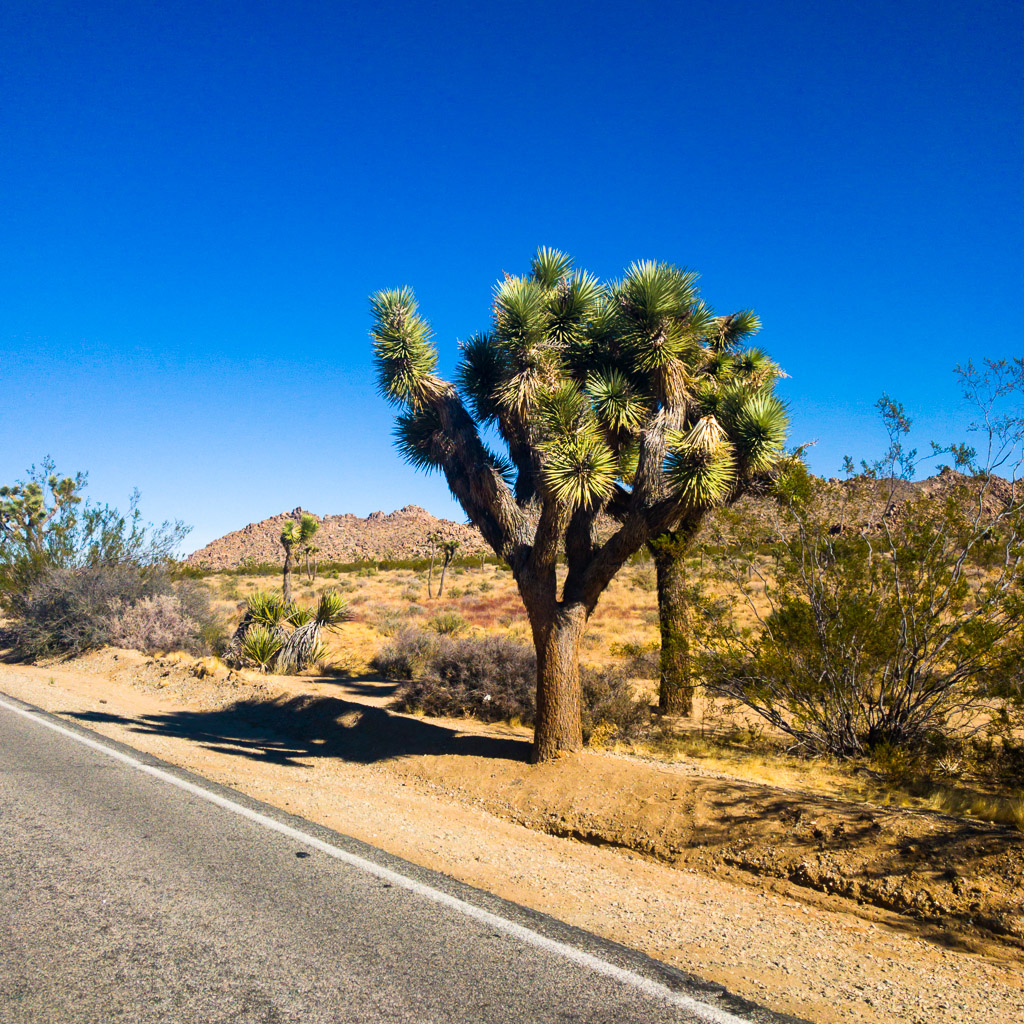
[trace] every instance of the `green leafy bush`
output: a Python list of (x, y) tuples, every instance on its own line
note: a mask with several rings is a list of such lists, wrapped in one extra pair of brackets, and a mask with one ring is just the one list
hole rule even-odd
[(427, 623), (428, 628), (442, 636), (454, 637), (465, 631), (468, 625), (463, 616), (453, 611), (445, 611), (434, 615)]

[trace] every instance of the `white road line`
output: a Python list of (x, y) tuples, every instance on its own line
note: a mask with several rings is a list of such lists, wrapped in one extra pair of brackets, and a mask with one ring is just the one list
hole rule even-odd
[(700, 1001), (565, 943), (550, 938), (392, 870), (355, 855), (153, 766), (29, 711), (0, 699), (0, 706), (149, 775), (171, 784), (196, 796), (370, 874), (503, 932), (535, 947), (557, 955), (638, 990), (650, 996), (678, 1006), (713, 1024), (751, 1024), (747, 1020)]

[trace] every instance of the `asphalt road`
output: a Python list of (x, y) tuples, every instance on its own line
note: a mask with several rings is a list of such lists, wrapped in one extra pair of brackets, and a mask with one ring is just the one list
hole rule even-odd
[(779, 1021), (783, 1020), (610, 943), (262, 804), (0, 695), (0, 1023), (47, 1024), (124, 1021), (265, 1024), (337, 1022), (473, 1022), (600, 1022)]

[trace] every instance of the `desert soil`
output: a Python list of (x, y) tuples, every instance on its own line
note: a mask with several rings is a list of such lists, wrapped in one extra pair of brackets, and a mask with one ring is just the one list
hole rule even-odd
[(52, 666), (0, 665), (1, 690), (258, 798), (433, 869), (610, 938), (774, 1008), (823, 1024), (842, 1021), (1001, 1024), (1024, 1019), (1023, 837), (1007, 828), (838, 800), (739, 780), (688, 762), (666, 765), (596, 750), (539, 767), (525, 764), (528, 733), (517, 728), (396, 715), (386, 709), (392, 689), (373, 679), (323, 680), (228, 673), (215, 662), (108, 651)]

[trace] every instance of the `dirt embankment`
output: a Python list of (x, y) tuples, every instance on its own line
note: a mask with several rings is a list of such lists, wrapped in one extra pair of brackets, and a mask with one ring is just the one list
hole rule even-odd
[(447, 731), (428, 720), (395, 715), (366, 703), (367, 694), (387, 695), (390, 686), (370, 681), (336, 687), (344, 696), (299, 694), (241, 700), (218, 716), (229, 740), (233, 731), (253, 728), (284, 736), (322, 754), (366, 763), (388, 762), (392, 769), (426, 782), (441, 792), (509, 820), (557, 836), (629, 850), (669, 864), (708, 873), (723, 873), (757, 886), (761, 880), (784, 880), (788, 892), (806, 890), (842, 898), (854, 908), (879, 907), (911, 917), (928, 934), (957, 937), (980, 948), (989, 940), (1024, 950), (1024, 835), (1015, 829), (938, 814), (857, 804), (730, 779), (688, 763), (664, 764), (591, 751), (542, 766), (525, 765), (526, 737), (450, 739)]
[[(1014, 830), (932, 814), (856, 804), (732, 779), (687, 762), (668, 764), (591, 751), (542, 766), (527, 765), (528, 734), (524, 730), (396, 715), (387, 710), (391, 686), (372, 679), (321, 680), (229, 674), (217, 662), (109, 651), (67, 664), (32, 669), (0, 666), (0, 688), (261, 797), (522, 902), (535, 905), (795, 1013), (817, 1020), (998, 1021), (1024, 1018), (1021, 966), (1024, 943), (1024, 837)], [(541, 874), (531, 836), (571, 837), (573, 872), (592, 857), (609, 858), (623, 874), (597, 905), (587, 893), (601, 888), (589, 874), (570, 886)], [(689, 940), (680, 935), (682, 906), (667, 894), (695, 878), (705, 919), (695, 918)], [(969, 974), (991, 1005), (976, 1013), (959, 1002)], [(874, 963), (882, 934), (863, 930), (888, 927), (895, 952)], [(983, 955), (976, 968), (955, 949)], [(852, 935), (865, 949), (851, 962)]]

